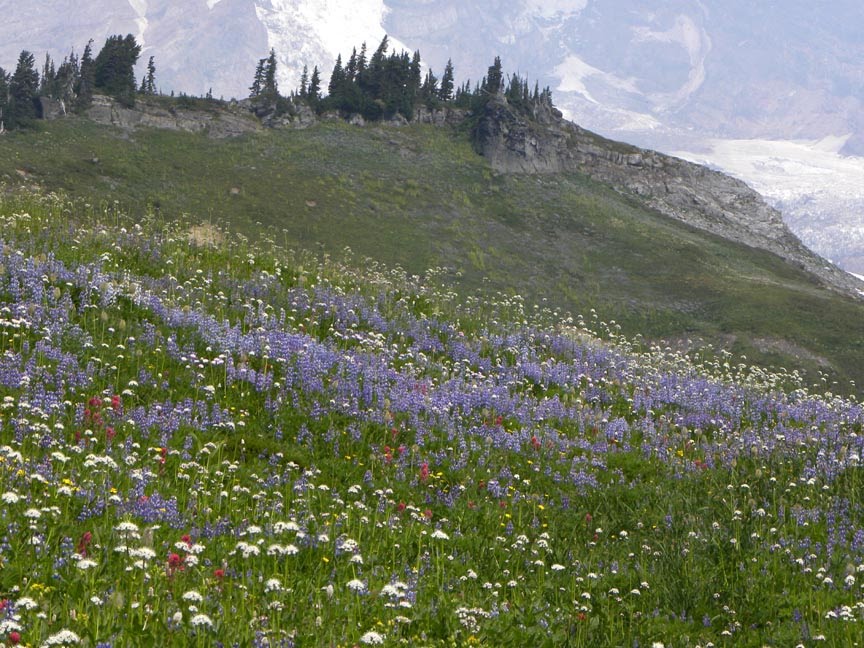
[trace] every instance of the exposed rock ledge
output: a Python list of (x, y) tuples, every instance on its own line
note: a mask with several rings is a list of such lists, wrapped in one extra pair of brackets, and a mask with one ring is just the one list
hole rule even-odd
[(239, 109), (235, 111), (222, 109), (212, 111), (174, 107), (167, 107), (145, 100), (139, 100), (133, 108), (127, 108), (107, 96), (95, 95), (91, 106), (86, 112), (87, 117), (97, 123), (114, 126), (126, 130), (133, 130), (143, 127), (149, 127), (205, 134), (215, 138), (233, 137), (249, 132), (263, 130), (259, 120), (246, 110)]
[(606, 139), (565, 120), (553, 109), (540, 110), (535, 119), (529, 120), (513, 111), (501, 97), (491, 100), (477, 125), (476, 140), (479, 150), (498, 171), (514, 173), (545, 173), (578, 172), (616, 188), (634, 193), (663, 214), (734, 241), (770, 251), (813, 274), (831, 288), (861, 298), (864, 283), (807, 249), (784, 223), (780, 213), (766, 204), (762, 197), (743, 182), (711, 169), (670, 156)]

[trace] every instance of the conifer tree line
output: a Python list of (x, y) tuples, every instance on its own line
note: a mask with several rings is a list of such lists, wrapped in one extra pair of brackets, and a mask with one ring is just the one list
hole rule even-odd
[(0, 130), (26, 126), (35, 119), (42, 117), (40, 97), (46, 97), (60, 102), (63, 112), (80, 112), (89, 107), (96, 91), (113, 97), (126, 106), (134, 105), (136, 93), (156, 94), (155, 65), (152, 56), (140, 88), (136, 88), (134, 69), (142, 50), (133, 35), (116, 35), (108, 37), (103, 47), (94, 57), (92, 39), (85, 47), (80, 57), (73, 51), (57, 66), (48, 54), (39, 73), (33, 53), (26, 50), (21, 51), (14, 72), (8, 72), (0, 66)]
[[(275, 106), (277, 113), (288, 112), (303, 102), (317, 112), (336, 111), (345, 115), (358, 114), (371, 121), (402, 115), (409, 122), (420, 104), (432, 109), (446, 105), (475, 111), (496, 95), (505, 97), (511, 107), (529, 114), (540, 105), (552, 106), (550, 88), (541, 89), (535, 82), (532, 91), (526, 79), (516, 74), (504, 76), (500, 58), (496, 57), (483, 79), (472, 87), (470, 80), (457, 86), (452, 59), (448, 61), (439, 79), (431, 68), (424, 70), (418, 50), (413, 53), (390, 51), (389, 38), (385, 36), (375, 51), (369, 54), (365, 42), (345, 60), (338, 56), (326, 86), (317, 65), (310, 71), (304, 66), (299, 87), (286, 97), (280, 94), (277, 81), (277, 59), (275, 49), (258, 61), (249, 91), (253, 106)], [(0, 131), (23, 126), (42, 116), (43, 97), (59, 102), (63, 113), (82, 112), (91, 105), (94, 92), (111, 96), (125, 106), (134, 106), (136, 95), (157, 95), (155, 57), (150, 57), (139, 86), (133, 72), (142, 50), (132, 34), (109, 36), (100, 51), (94, 56), (93, 41), (88, 42), (80, 58), (73, 50), (58, 66), (47, 54), (40, 73), (33, 52), (21, 51), (15, 70), (8, 72), (0, 67)]]
[[(541, 105), (552, 106), (551, 90), (547, 87), (541, 91), (537, 83), (531, 88), (527, 80), (516, 74), (504, 76), (500, 57), (496, 57), (481, 81), (472, 86), (470, 81), (456, 86), (452, 60), (448, 60), (440, 78), (429, 68), (424, 73), (419, 50), (413, 53), (389, 51), (389, 38), (385, 36), (375, 51), (369, 56), (365, 42), (359, 50), (355, 47), (346, 62), (338, 55), (324, 95), (320, 72), (316, 65), (311, 72), (304, 66), (299, 87), (290, 94), (291, 102), (304, 102), (318, 112), (337, 111), (346, 115), (359, 114), (367, 120), (389, 119), (398, 114), (410, 121), (418, 104), (431, 109), (448, 106), (477, 110), (495, 95), (504, 96), (512, 107), (528, 114)], [(276, 83), (276, 54), (272, 49), (268, 58), (259, 60), (250, 90), (254, 102), (268, 102), (280, 97)]]

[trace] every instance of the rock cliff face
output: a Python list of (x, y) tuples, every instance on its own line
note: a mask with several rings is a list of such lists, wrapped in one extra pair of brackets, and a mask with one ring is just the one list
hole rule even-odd
[(234, 111), (221, 109), (210, 111), (191, 108), (166, 107), (140, 99), (133, 108), (127, 108), (108, 97), (95, 94), (92, 105), (87, 111), (86, 116), (97, 123), (115, 126), (128, 131), (143, 127), (159, 128), (205, 134), (215, 138), (231, 137), (262, 129), (261, 122), (247, 111), (240, 109)]
[(785, 225), (779, 212), (767, 205), (761, 196), (744, 183), (720, 172), (667, 155), (606, 139), (562, 119), (559, 112), (550, 108), (540, 110), (530, 119), (514, 111), (502, 97), (490, 101), (478, 122), (475, 133), (478, 150), (498, 171), (510, 173), (556, 173), (579, 172), (618, 190), (635, 194), (663, 214), (730, 240), (770, 251), (813, 274), (829, 287), (861, 298), (864, 284), (806, 248)]

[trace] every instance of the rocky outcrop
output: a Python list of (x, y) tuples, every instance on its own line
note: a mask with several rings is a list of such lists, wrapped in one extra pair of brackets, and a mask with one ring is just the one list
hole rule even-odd
[(606, 139), (561, 118), (560, 113), (549, 107), (542, 108), (529, 118), (512, 109), (501, 96), (489, 101), (476, 126), (475, 145), (498, 171), (509, 173), (556, 173), (577, 172), (609, 185), (617, 190), (635, 194), (661, 213), (698, 228), (746, 245), (767, 250), (808, 271), (830, 287), (861, 298), (864, 283), (809, 250), (785, 225), (779, 212), (767, 205), (761, 196), (741, 181), (711, 169), (670, 156)]
[(417, 107), (414, 112), (413, 122), (441, 126), (455, 126), (464, 122), (470, 112), (466, 109), (449, 107), (431, 108), (423, 105)]
[(67, 110), (64, 102), (56, 99), (43, 96), (39, 96), (37, 100), (38, 104), (37, 109), (40, 119), (53, 120), (62, 118), (67, 116)]
[(228, 109), (202, 110), (191, 108), (182, 108), (175, 105), (165, 106), (157, 102), (139, 100), (133, 108), (126, 107), (107, 96), (95, 95), (91, 106), (85, 114), (95, 122), (113, 126), (126, 130), (133, 130), (144, 127), (158, 128), (204, 134), (214, 138), (227, 138), (262, 129), (261, 122), (247, 111), (240, 109), (234, 110)]

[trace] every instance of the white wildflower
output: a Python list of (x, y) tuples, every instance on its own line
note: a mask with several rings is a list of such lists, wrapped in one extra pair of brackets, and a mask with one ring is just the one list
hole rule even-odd
[(384, 636), (374, 631), (369, 631), (362, 635), (359, 642), (369, 645), (380, 645), (384, 643)]
[(124, 533), (133, 533), (139, 531), (139, 527), (135, 524), (128, 521), (124, 521), (117, 525), (115, 528), (116, 531)]
[(241, 541), (237, 545), (234, 552), (240, 552), (244, 558), (248, 558), (251, 556), (256, 556), (260, 555), (260, 549), (258, 546)]
[(181, 596), (184, 601), (195, 603), (199, 603), (203, 601), (203, 597), (197, 590), (191, 590), (186, 592)]
[(265, 592), (277, 592), (282, 589), (282, 585), (278, 578), (271, 578), (266, 581), (265, 586)]
[(351, 579), (346, 585), (349, 589), (355, 592), (363, 592), (366, 588), (366, 584), (362, 581), (358, 579)]
[(194, 627), (212, 627), (213, 623), (211, 618), (205, 614), (197, 614), (190, 619), (190, 624)]
[(80, 637), (70, 630), (64, 629), (59, 632), (49, 636), (41, 645), (43, 647), (58, 646), (74, 644), (80, 643)]

